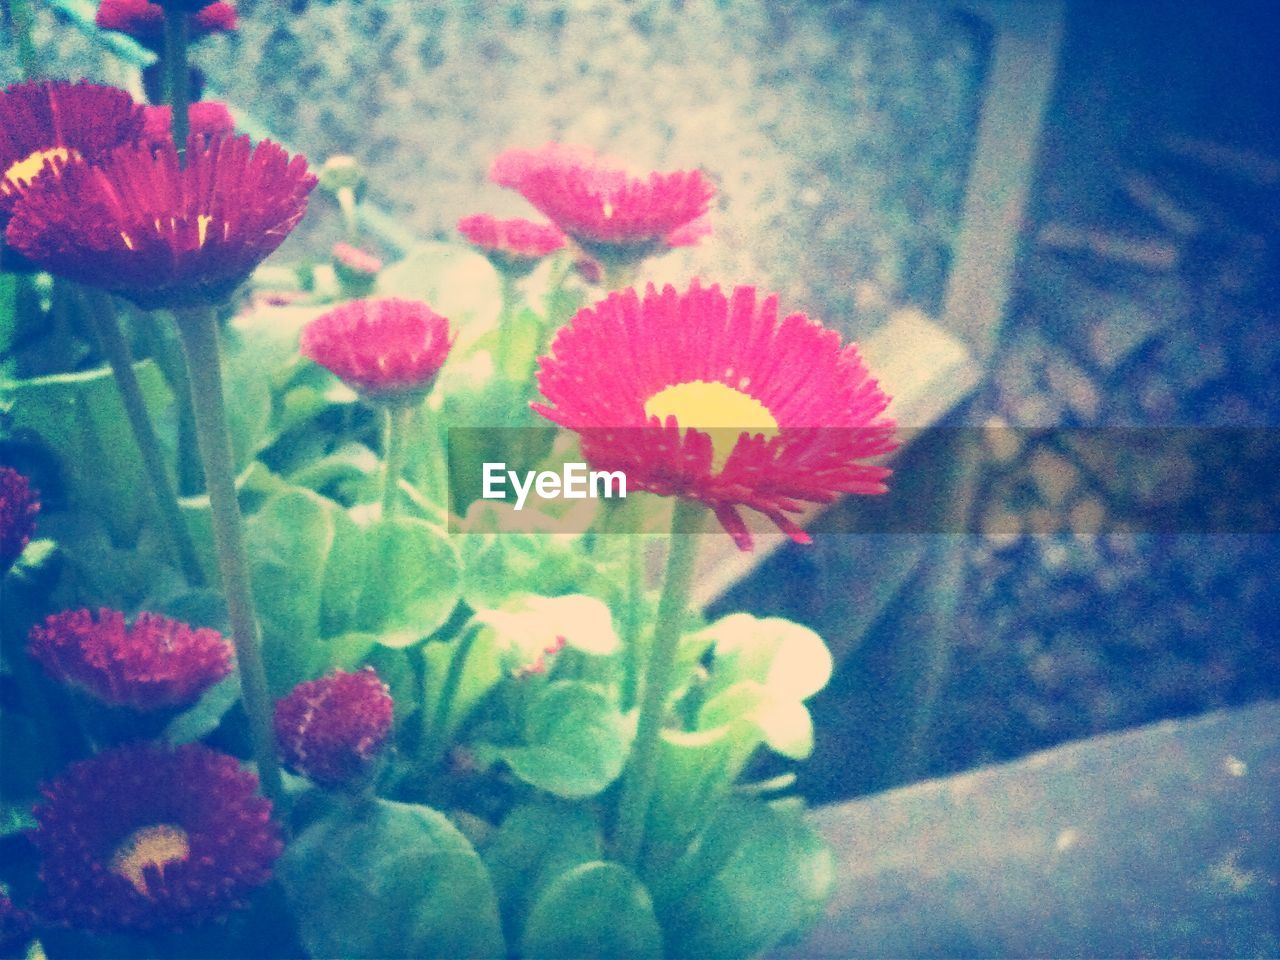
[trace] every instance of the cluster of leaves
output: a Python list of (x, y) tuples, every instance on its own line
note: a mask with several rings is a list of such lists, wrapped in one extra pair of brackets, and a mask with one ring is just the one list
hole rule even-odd
[[(831, 858), (785, 791), (791, 780), (740, 783), (762, 747), (797, 761), (810, 753), (813, 731), (805, 702), (827, 682), (832, 661), (820, 637), (793, 622), (736, 615), (708, 624), (691, 615), (680, 645), (641, 862), (632, 870), (615, 861), (610, 839), (619, 786), (635, 733), (635, 681), (649, 638), (618, 636), (628, 598), (623, 536), (492, 532), (504, 505), (450, 502), (451, 480), (443, 425), (528, 425), (534, 358), (586, 294), (567, 281), (568, 262), (550, 262), (526, 283), (527, 307), (503, 306), (501, 284), (487, 260), (463, 249), (437, 244), (415, 250), (379, 277), (379, 292), (427, 300), (453, 321), (459, 336), (436, 391), (419, 413), (400, 514), (385, 519), (375, 508), (382, 469), (374, 421), (347, 388), (296, 353), (297, 332), (323, 303), (242, 308), (225, 324), (225, 386), (268, 680), (274, 697), (335, 667), (373, 666), (390, 686), (395, 704), (393, 744), (372, 793), (349, 797), (290, 779), (292, 838), (276, 870), (302, 949), (314, 956), (744, 956), (760, 953), (800, 930), (820, 912), (831, 877)], [(226, 627), (219, 593), (186, 585), (167, 556), (112, 380), (82, 336), (71, 291), (5, 277), (0, 308), (0, 443), (34, 478), (44, 497), (40, 536), (7, 581), (4, 619), (5, 846), (14, 850), (38, 783), (87, 748), (70, 708), (53, 732), (42, 725), (65, 694), (34, 674), (21, 649), (28, 626), (52, 610), (84, 605), (160, 611), (198, 625)], [(181, 375), (167, 318), (130, 315), (143, 390), (187, 490), (181, 503), (210, 582), (216, 582), (207, 500), (182, 459), (188, 441)], [(173, 742), (204, 739), (245, 755), (234, 676), (164, 728)], [(542, 458), (547, 450), (472, 450), (470, 460)], [(0, 877), (19, 889), (32, 883), (30, 866), (14, 855)], [(512, 331), (501, 371), (492, 362), (499, 312)], [(651, 625), (657, 598), (646, 595), (634, 621)]]

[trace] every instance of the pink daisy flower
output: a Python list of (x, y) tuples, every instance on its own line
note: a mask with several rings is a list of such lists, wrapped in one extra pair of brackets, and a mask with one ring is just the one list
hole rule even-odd
[(392, 403), (415, 403), (429, 391), (452, 346), (448, 320), (437, 314), (425, 303), (392, 298), (355, 300), (327, 312), (309, 323), (302, 332), (300, 346), (303, 355), (328, 369), (368, 400)]
[(7, 242), (42, 269), (120, 294), (145, 308), (221, 304), (284, 239), (305, 213), (307, 196), (317, 183), (301, 156), (290, 157), (280, 146), (265, 140), (252, 147), (247, 136), (207, 140), (197, 135), (188, 139), (186, 168), (181, 168), (172, 142), (153, 149), (144, 143), (120, 148), (98, 166), (70, 162), (57, 177), (39, 178), (15, 208), (6, 233)]
[(549, 419), (580, 434), (584, 454), (595, 469), (623, 472), (631, 489), (697, 500), (710, 507), (741, 549), (751, 549), (751, 539), (738, 508), (758, 510), (799, 543), (809, 539), (789, 515), (800, 512), (803, 502), (826, 503), (845, 493), (883, 494), (889, 469), (863, 461), (894, 449), (893, 421), (882, 416), (889, 402), (853, 345), (842, 345), (840, 336), (799, 312), (779, 318), (777, 295), (761, 298), (753, 287), (736, 287), (728, 297), (716, 286), (704, 289), (695, 280), (686, 292), (648, 287), (642, 296), (633, 289), (611, 294), (606, 300), (579, 312), (556, 336), (549, 355), (541, 358), (538, 382), (546, 401), (533, 407)]
[(698, 170), (657, 173), (638, 178), (598, 157), (585, 148), (549, 144), (539, 150), (511, 150), (497, 157), (490, 171), (491, 180), (519, 191), (529, 202), (578, 243), (589, 254), (608, 263), (634, 263), (662, 249), (692, 244), (710, 231), (702, 219), (715, 193), (715, 186)]
[(542, 224), (519, 218), (502, 220), (486, 214), (477, 214), (460, 219), (457, 224), (457, 230), (501, 271), (516, 276), (528, 274), (541, 259), (563, 248), (568, 240), (561, 231), (551, 224)]

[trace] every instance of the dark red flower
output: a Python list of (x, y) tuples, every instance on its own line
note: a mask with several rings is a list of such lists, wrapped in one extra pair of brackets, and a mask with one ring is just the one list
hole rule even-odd
[(245, 894), (269, 881), (271, 868), (282, 849), (279, 830), (271, 818), (271, 802), (256, 795), (257, 778), (234, 759), (196, 743), (172, 748), (161, 744), (133, 744), (71, 765), (58, 779), (42, 788), (44, 802), (34, 810), (38, 826), (31, 836), (43, 859), (40, 874), (45, 890), (42, 912), (60, 923), (94, 931), (191, 927), (246, 906)]
[(277, 742), (283, 763), (290, 770), (325, 786), (356, 785), (366, 779), (387, 738), (392, 722), (393, 702), (388, 689), (371, 666), (353, 673), (337, 670), (323, 678), (299, 684), (276, 705), (274, 723)]
[[(188, 112), (189, 132), (190, 136), (203, 138), (207, 141), (217, 137), (224, 137), (234, 133), (234, 121), (226, 105), (217, 101), (203, 101), (189, 104)], [(145, 119), (143, 138), (154, 150), (172, 143), (172, 108), (166, 105), (144, 107)]]
[(103, 164), (68, 163), (57, 177), (39, 178), (15, 208), (7, 232), (7, 242), (45, 270), (115, 292), (146, 308), (220, 304), (281, 243), (305, 213), (307, 196), (316, 183), (302, 156), (291, 157), (278, 145), (265, 140), (252, 147), (248, 137), (206, 139), (194, 135), (188, 140), (186, 168), (181, 167), (171, 142), (155, 149), (145, 144), (119, 148)]
[(86, 608), (52, 615), (31, 630), (30, 652), (57, 680), (83, 689), (107, 704), (129, 706), (143, 711), (191, 705), (206, 689), (229, 674), (234, 662), (234, 646), (220, 634), (209, 628), (196, 628), (157, 614), (142, 613), (127, 627), (123, 613), (101, 608), (96, 617)]
[(4, 575), (24, 550), (35, 530), (35, 520), (40, 508), (38, 496), (25, 476), (8, 467), (0, 465), (0, 578)]
[(428, 392), (452, 345), (448, 321), (422, 302), (385, 298), (355, 300), (331, 310), (312, 321), (303, 329), (300, 344), (302, 354), (330, 370), (369, 400), (414, 403)]
[[(124, 33), (150, 49), (160, 51), (164, 44), (164, 8), (148, 0), (101, 0), (94, 22), (100, 28)], [(237, 14), (234, 5), (218, 0), (198, 10), (188, 18), (188, 37), (190, 41), (197, 41), (214, 33), (234, 31), (237, 26)]]
[(517, 190), (592, 256), (611, 263), (633, 263), (661, 249), (693, 243), (710, 231), (703, 220), (716, 188), (699, 170), (680, 171), (636, 177), (585, 148), (549, 144), (539, 150), (510, 150), (496, 158), (489, 174), (494, 181)]
[(456, 225), (459, 232), (492, 262), (497, 269), (518, 276), (530, 272), (541, 259), (565, 246), (567, 239), (561, 231), (551, 224), (542, 224), (519, 218), (501, 220), (485, 213), (461, 218)]
[(140, 135), (144, 120), (141, 106), (124, 90), (84, 82), (34, 81), (12, 85), (0, 93), (0, 228), (8, 221), (12, 208), (44, 170), (55, 170), (75, 158), (97, 163), (118, 146), (132, 142)]
[(583, 453), (596, 469), (624, 472), (628, 488), (698, 500), (709, 506), (742, 549), (750, 549), (751, 537), (737, 510), (740, 505), (759, 511), (799, 543), (809, 539), (789, 515), (801, 511), (803, 502), (827, 503), (844, 493), (883, 493), (889, 469), (859, 462), (894, 449), (893, 422), (882, 415), (889, 401), (869, 373), (854, 345), (842, 346), (840, 336), (798, 312), (779, 319), (776, 294), (760, 299), (753, 287), (736, 287), (728, 298), (715, 286), (703, 289), (695, 280), (686, 293), (649, 286), (642, 299), (634, 289), (616, 293), (577, 314), (556, 336), (549, 355), (540, 359), (539, 386), (548, 403), (533, 405), (544, 417), (580, 433)]

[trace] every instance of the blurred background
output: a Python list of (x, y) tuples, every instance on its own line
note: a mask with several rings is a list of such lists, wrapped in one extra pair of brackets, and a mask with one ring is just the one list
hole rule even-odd
[[(212, 90), (314, 160), (351, 153), (369, 173), (370, 197), (421, 239), (452, 239), (456, 218), (469, 213), (528, 214), (521, 199), (486, 182), (489, 160), (502, 149), (557, 140), (586, 143), (647, 169), (705, 168), (719, 183), (712, 239), (655, 262), (648, 279), (751, 281), (859, 339), (906, 310), (942, 317), (990, 73), (994, 36), (989, 21), (953, 4), (750, 0), (399, 3), (352, 0), (239, 0), (240, 31), (208, 41), (197, 54)], [(1107, 517), (1157, 488), (1172, 503), (1206, 485), (1231, 485), (1230, 468), (1173, 458), (1162, 477), (1100, 470), (1058, 437), (1040, 443), (1016, 430), (972, 454), (960, 508), (974, 536), (831, 536), (774, 554), (712, 609), (784, 614), (817, 628), (841, 658), (835, 680), (814, 705), (819, 744), (799, 783), (813, 801), (835, 800), (1011, 757), (1076, 738), (1280, 695), (1280, 555), (1274, 535), (1112, 535)], [(949, 411), (947, 423), (1000, 426), (1274, 426), (1280, 413), (1280, 68), (1280, 23), (1269, 0), (1190, 4), (1175, 0), (1067, 0), (1060, 38), (1041, 38), (1056, 68), (1044, 118), (1019, 131), (1036, 148), (1023, 215), (1005, 226), (1016, 241), (1005, 311), (985, 319), (976, 384)], [(135, 85), (136, 74), (73, 23), (71, 3), (37, 2), (36, 41), (63, 73)], [(277, 260), (322, 257), (342, 233), (336, 209), (322, 197)], [(897, 466), (903, 478), (913, 470), (910, 448)], [(869, 602), (868, 577), (887, 585)]]

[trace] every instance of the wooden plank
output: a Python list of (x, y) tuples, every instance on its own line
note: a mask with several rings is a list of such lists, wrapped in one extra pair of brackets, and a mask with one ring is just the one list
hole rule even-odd
[(1065, 7), (1061, 0), (972, 0), (961, 5), (993, 26), (995, 33), (979, 127), (941, 323), (943, 327), (965, 341), (978, 362), (988, 360), (995, 350), (996, 338), (1008, 300), (1016, 252), (1034, 170), (1039, 137), (1057, 67)]

